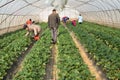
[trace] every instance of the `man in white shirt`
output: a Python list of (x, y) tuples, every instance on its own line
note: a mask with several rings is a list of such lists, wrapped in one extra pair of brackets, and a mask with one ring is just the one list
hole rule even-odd
[(83, 21), (83, 16), (82, 18), (81, 13), (78, 17), (78, 22), (80, 25)]

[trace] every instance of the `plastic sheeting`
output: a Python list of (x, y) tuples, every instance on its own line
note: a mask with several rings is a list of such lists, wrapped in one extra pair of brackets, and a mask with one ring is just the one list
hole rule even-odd
[(61, 18), (64, 16), (69, 16), (71, 18), (77, 18), (79, 14), (83, 14), (82, 15), (84, 19), (85, 20), (98, 23), (112, 26), (116, 26), (119, 27), (120, 23), (120, 17), (119, 19), (120, 13), (120, 0), (0, 0), (0, 29), (6, 28), (9, 27), (23, 24), (30, 18), (36, 21), (47, 21), (47, 18), (48, 16), (51, 12), (53, 8), (56, 8), (58, 12), (59, 13)]

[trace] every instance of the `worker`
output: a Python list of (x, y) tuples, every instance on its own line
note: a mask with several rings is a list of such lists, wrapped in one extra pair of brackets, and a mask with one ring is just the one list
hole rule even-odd
[[(29, 25), (25, 24), (23, 28), (27, 30), (27, 34), (26, 32), (25, 36), (31, 35), (29, 36), (31, 37), (35, 40), (37, 40), (35, 41), (39, 40), (39, 35), (40, 37), (39, 33), (40, 35), (41, 30), (40, 26), (33, 24), (36, 22), (33, 21), (31, 25)], [(31, 33), (31, 34), (30, 35), (30, 33)]]
[(58, 31), (57, 33), (60, 22), (60, 18), (57, 12), (56, 13), (56, 9), (53, 9), (51, 14), (49, 15), (48, 20), (48, 26), (51, 30), (52, 36), (52, 42), (54, 45), (57, 41), (57, 35)]
[(81, 14), (79, 14), (78, 19), (78, 23), (81, 24), (82, 24), (83, 20), (83, 16), (82, 18)]
[(76, 26), (76, 20), (72, 20), (72, 25), (75, 26)]
[(65, 16), (62, 18), (62, 21), (65, 25), (68, 19), (69, 21), (69, 17)]
[(30, 19), (27, 21), (26, 22), (27, 25), (31, 25), (32, 23), (32, 19)]

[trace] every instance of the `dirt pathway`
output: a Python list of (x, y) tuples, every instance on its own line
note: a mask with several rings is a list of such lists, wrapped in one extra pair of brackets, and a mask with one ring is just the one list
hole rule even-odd
[(76, 46), (79, 50), (80, 54), (83, 59), (83, 61), (87, 64), (90, 71), (92, 75), (96, 77), (96, 80), (107, 80), (107, 79), (102, 71), (95, 65), (93, 61), (89, 59), (87, 54), (84, 49), (84, 48), (80, 43), (74, 33), (69, 30), (66, 26), (66, 25), (63, 24), (70, 34), (73, 40), (76, 45)]
[(57, 71), (58, 73), (57, 64), (57, 59), (58, 53), (58, 49), (57, 45), (54, 45), (54, 47), (53, 51), (54, 55), (52, 56), (54, 56), (54, 60), (53, 71), (53, 80), (58, 80), (58, 75)]
[(54, 46), (54, 43), (51, 47), (51, 55), (49, 61), (46, 66), (46, 73), (44, 77), (44, 80), (58, 80), (57, 69), (57, 55), (58, 51), (57, 53), (58, 49), (57, 51), (57, 45), (55, 44)]

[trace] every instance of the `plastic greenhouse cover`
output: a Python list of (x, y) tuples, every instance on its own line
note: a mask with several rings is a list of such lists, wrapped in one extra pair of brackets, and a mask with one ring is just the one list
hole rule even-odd
[[(120, 0), (0, 0), (0, 13), (3, 14), (16, 14), (20, 15), (25, 14), (31, 13), (30, 14), (34, 14), (38, 13), (39, 15), (39, 11), (43, 9), (45, 9), (49, 7), (53, 7), (59, 10), (60, 11), (62, 11), (65, 7), (70, 8), (76, 9), (81, 12), (94, 11), (108, 10), (115, 9), (120, 9)], [(34, 12), (30, 13), (32, 9), (33, 11), (34, 9)]]
[[(89, 21), (98, 22), (109, 24), (109, 23), (114, 24), (118, 24), (120, 21), (119, 17), (120, 15), (120, 0), (0, 0), (0, 28), (2, 27), (4, 28), (10, 26), (18, 25), (19, 24), (23, 24), (27, 19), (32, 18), (36, 20), (40, 20), (47, 21), (47, 18), (48, 16), (51, 12), (53, 8), (56, 8), (59, 13), (61, 17), (66, 16), (66, 15), (72, 18), (77, 18), (77, 16), (81, 13), (83, 15), (84, 19)], [(21, 23), (18, 22), (20, 21)], [(17, 20), (18, 19), (20, 20)]]

